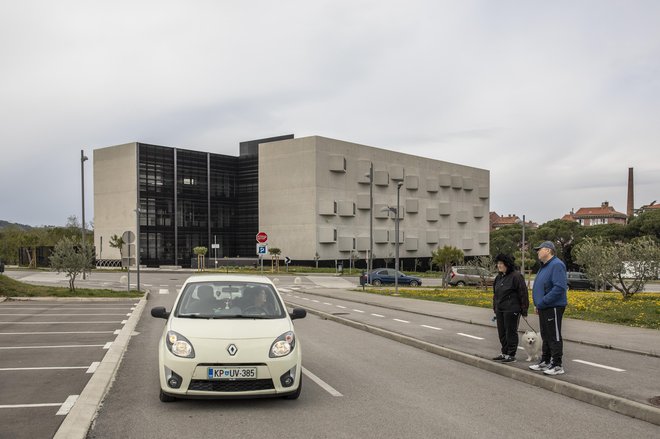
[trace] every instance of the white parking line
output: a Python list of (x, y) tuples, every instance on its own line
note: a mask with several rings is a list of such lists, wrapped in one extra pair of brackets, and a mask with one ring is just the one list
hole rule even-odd
[(422, 327), (435, 330), (442, 330), (442, 328), (434, 327), (435, 326), (423, 325), (419, 325)]
[(113, 316), (119, 315), (123, 315), (123, 313), (73, 313), (69, 314), (63, 313), (51, 313), (29, 314), (22, 314), (16, 313), (6, 314), (0, 313), (0, 316), (58, 316), (91, 316), (102, 315), (106, 316), (115, 315)]
[(51, 407), (61, 407), (63, 403), (45, 403), (41, 404), (26, 404), (4, 405), (0, 405), (0, 409), (24, 408), (30, 408)]
[(79, 395), (70, 395), (61, 406), (56, 415), (61, 415), (59, 416), (67, 415), (75, 403), (78, 398)]
[(379, 317), (383, 318), (385, 316), (383, 315), (373, 313), (371, 313), (372, 316)]
[(0, 333), (0, 335), (40, 335), (61, 334), (104, 334), (113, 333), (113, 331), (76, 331), (74, 332), (6, 332)]
[(600, 364), (577, 359), (573, 359), (572, 361), (579, 363), (588, 365), (601, 368), (618, 372), (625, 372), (625, 370), (623, 369), (613, 367)]
[(344, 306), (338, 305), (335, 306), (341, 309), (348, 309)]
[(100, 362), (93, 362), (89, 367), (86, 372), (87, 373), (94, 373), (97, 369), (100, 364)]
[(307, 368), (302, 367), (302, 370), (305, 375), (325, 390), (331, 395), (337, 397), (342, 397), (343, 395), (335, 389), (318, 377), (306, 369)]
[(59, 367), (53, 366), (55, 367), (36, 367), (14, 368), (0, 368), (0, 371), (23, 371), (44, 370), (63, 370), (84, 369), (88, 369), (90, 366), (77, 366), (63, 367)]
[(118, 329), (113, 332), (114, 335), (119, 335), (121, 331), (122, 330)]
[(127, 323), (127, 320), (123, 320), (119, 323), (123, 325)]
[(331, 306), (332, 304), (327, 302), (323, 302), (324, 305), (328, 305)]
[(365, 311), (357, 309), (351, 309), (354, 311), (360, 313), (364, 313)]
[[(23, 324), (28, 325), (56, 324), (78, 324), (82, 323), (87, 324), (109, 324), (113, 323), (115, 324), (119, 322), (115, 321), (77, 321), (55, 322), (11, 322), (1, 321), (0, 325), (4, 324), (15, 325)], [(125, 323), (126, 321), (121, 322)]]
[(133, 314), (131, 313), (127, 313), (126, 316), (129, 317)]
[(109, 349), (113, 342), (107, 342), (103, 347), (104, 351), (105, 350)]
[(102, 347), (105, 345), (59, 345), (55, 346), (24, 346), (0, 347), (0, 349), (4, 350), (19, 349), (40, 349), (63, 348), (73, 348), (96, 347)]
[(169, 289), (165, 288), (160, 288), (159, 290), (159, 294), (169, 294)]
[(463, 333), (457, 333), (457, 335), (458, 335), (470, 338), (479, 340), (483, 340), (484, 338), (471, 335)]
[(311, 299), (304, 297), (301, 299), (309, 301)]
[(312, 302), (316, 303), (320, 303), (320, 301), (318, 300), (312, 299)]
[(405, 323), (411, 323), (408, 321), (395, 318), (393, 320), (398, 322)]
[(143, 284), (144, 286), (148, 286), (149, 287), (154, 285), (151, 284)]

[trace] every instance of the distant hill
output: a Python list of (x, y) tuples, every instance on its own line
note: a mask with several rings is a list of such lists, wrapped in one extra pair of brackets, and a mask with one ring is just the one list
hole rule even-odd
[(4, 220), (0, 220), (0, 230), (12, 226), (17, 227), (23, 230), (29, 230), (33, 228), (32, 226), (16, 223), (12, 223)]

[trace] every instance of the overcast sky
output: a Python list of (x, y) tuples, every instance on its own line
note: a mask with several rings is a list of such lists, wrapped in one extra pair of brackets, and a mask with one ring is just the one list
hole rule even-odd
[[(540, 223), (562, 216), (573, 208), (598, 205), (607, 199), (618, 211), (626, 212), (628, 166), (635, 168), (635, 207), (660, 198), (660, 1), (503, 1), (385, 0), (175, 1), (5, 0), (0, 5), (0, 219), (32, 225), (63, 225), (70, 214), (81, 215), (80, 149), (91, 158), (95, 148), (135, 141), (236, 155), (240, 141), (292, 133), (297, 137), (319, 135), (491, 170), (491, 209), (501, 214), (514, 213)], [(92, 160), (86, 163), (86, 218), (93, 219)]]

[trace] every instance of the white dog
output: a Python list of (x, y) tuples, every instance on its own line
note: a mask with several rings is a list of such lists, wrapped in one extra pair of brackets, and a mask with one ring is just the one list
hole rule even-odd
[(522, 336), (522, 346), (524, 350), (527, 355), (526, 361), (532, 361), (532, 359), (539, 360), (540, 358), (539, 354), (542, 344), (542, 340), (540, 334), (530, 330), (525, 332)]

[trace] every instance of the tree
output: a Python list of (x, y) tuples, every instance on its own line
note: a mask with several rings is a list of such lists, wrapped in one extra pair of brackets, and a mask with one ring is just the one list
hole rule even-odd
[(486, 279), (494, 270), (494, 266), (493, 259), (489, 256), (480, 256), (473, 258), (465, 264), (476, 269), (480, 279), (480, 286), (485, 289), (487, 286)]
[(205, 256), (208, 251), (208, 248), (204, 246), (198, 246), (193, 248), (193, 253), (197, 255), (197, 266), (200, 271), (204, 269), (205, 265)]
[[(432, 257), (433, 264), (443, 268), (443, 272), (446, 273), (450, 270), (452, 265), (459, 264), (463, 262), (464, 255), (462, 250), (452, 246), (446, 246), (437, 249), (433, 252)], [(443, 276), (442, 285), (446, 288), (446, 276)]]
[(273, 256), (272, 262), (272, 266), (271, 270), (272, 270), (276, 269), (278, 273), (279, 271), (279, 256), (281, 253), (281, 249), (276, 247), (273, 247), (269, 249), (269, 253)]
[(627, 242), (610, 242), (600, 238), (587, 238), (574, 249), (576, 262), (583, 266), (588, 276), (613, 288), (622, 293), (624, 299), (628, 299), (638, 292), (642, 291), (648, 281), (657, 277), (660, 269), (660, 247), (656, 241), (647, 235)]
[(653, 236), (656, 240), (660, 240), (660, 210), (657, 209), (653, 210), (649, 210), (642, 213), (633, 219), (627, 227), (630, 228), (629, 235), (633, 237), (638, 237), (646, 235)]
[(111, 248), (115, 248), (119, 250), (120, 256), (120, 258), (124, 258), (123, 257), (122, 251), (125, 244), (126, 244), (123, 238), (123, 236), (119, 236), (115, 234), (114, 234), (110, 237), (109, 241), (109, 245)]
[(79, 240), (68, 238), (64, 238), (56, 244), (50, 259), (51, 268), (59, 273), (64, 271), (69, 279), (69, 287), (71, 291), (75, 291), (75, 280), (77, 276), (83, 273), (90, 273), (94, 257), (92, 248), (89, 246), (81, 246)]

